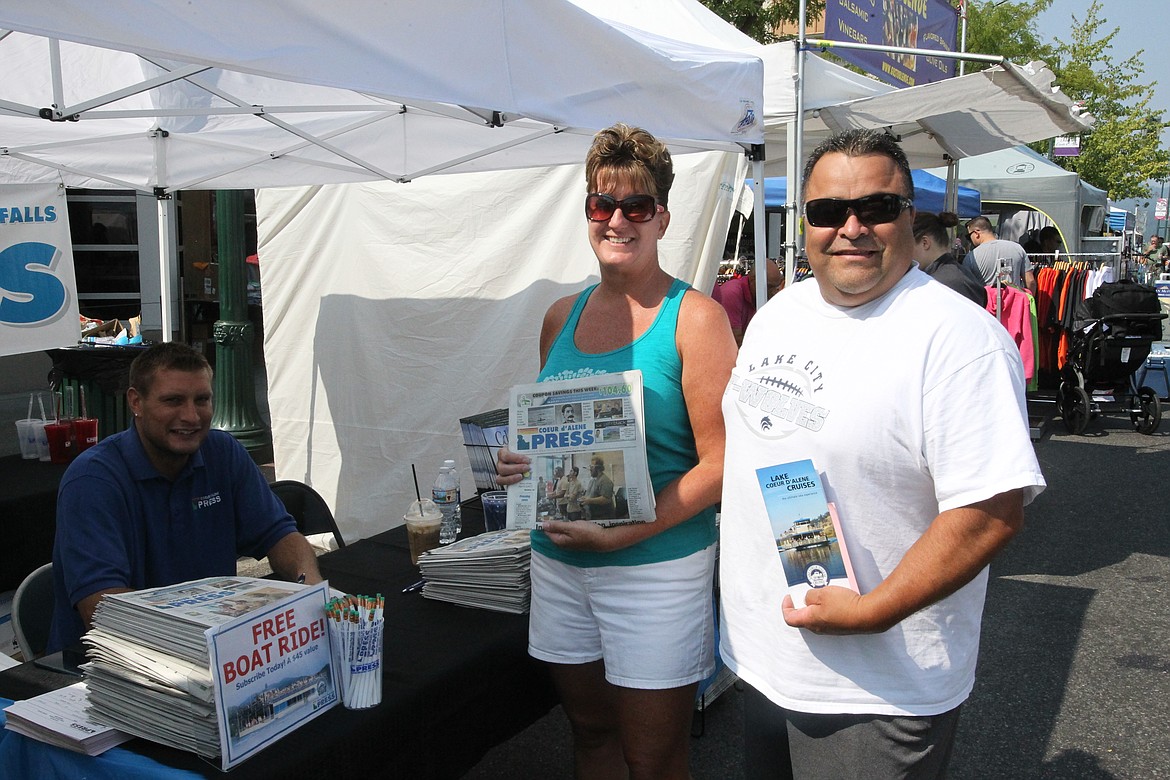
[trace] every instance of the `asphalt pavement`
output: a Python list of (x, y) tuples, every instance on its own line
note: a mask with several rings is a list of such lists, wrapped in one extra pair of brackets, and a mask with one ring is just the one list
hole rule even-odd
[[(1136, 434), (1127, 415), (1104, 415), (1091, 420), (1084, 435), (1069, 435), (1059, 419), (1049, 422), (1035, 448), (1049, 487), (1026, 510), (1025, 528), (993, 564), (985, 612), (977, 683), (964, 709), (949, 777), (955, 780), (1017, 780), (1026, 778), (1149, 779), (1170, 777), (1170, 418), (1151, 436)], [(506, 778), (571, 778), (568, 725), (558, 707), (542, 720), (489, 753), (463, 780)], [(695, 779), (742, 779), (742, 696), (733, 688), (716, 700), (696, 722), (691, 764)]]

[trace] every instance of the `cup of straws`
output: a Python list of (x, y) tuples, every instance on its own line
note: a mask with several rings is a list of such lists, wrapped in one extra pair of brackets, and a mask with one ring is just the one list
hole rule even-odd
[(364, 709), (378, 705), (382, 699), (382, 664), (384, 617), (384, 597), (380, 594), (373, 597), (353, 595), (331, 599), (325, 606), (333, 652), (338, 662), (343, 705), (348, 709)]

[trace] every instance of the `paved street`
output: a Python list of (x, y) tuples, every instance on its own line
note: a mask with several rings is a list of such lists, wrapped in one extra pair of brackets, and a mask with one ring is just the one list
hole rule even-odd
[[(1152, 437), (1134, 433), (1127, 417), (1109, 416), (1092, 420), (1084, 436), (1069, 436), (1059, 420), (1050, 423), (1036, 449), (1050, 487), (1027, 509), (1025, 528), (992, 568), (977, 686), (965, 708), (950, 777), (959, 780), (1042, 778), (1166, 778), (1170, 772), (1170, 419)], [(486, 757), (464, 780), (525, 777), (570, 778), (566, 720), (559, 709)], [(694, 778), (740, 778), (740, 698), (733, 689), (714, 703), (706, 715), (705, 734), (692, 742)]]

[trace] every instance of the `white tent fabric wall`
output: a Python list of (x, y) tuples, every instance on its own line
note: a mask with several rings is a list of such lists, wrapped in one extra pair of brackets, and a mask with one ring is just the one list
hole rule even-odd
[[(583, 165), (545, 169), (425, 178), (405, 186), (383, 183), (258, 191), (257, 200), (270, 407), (277, 474), (310, 481), (332, 506), (347, 539), (364, 537), (398, 524), (414, 492), (411, 464), (417, 465), (420, 490), (427, 491), (442, 460), (454, 457), (462, 466), (464, 496), (474, 492), (458, 418), (506, 405), (509, 386), (534, 379), (538, 366), (538, 334), (545, 309), (557, 298), (583, 289), (597, 275), (596, 260), (588, 244), (582, 205), (585, 192)], [(659, 250), (666, 270), (706, 291), (713, 281), (747, 163), (741, 154), (701, 153), (676, 157), (676, 181), (670, 196), (671, 223)]]

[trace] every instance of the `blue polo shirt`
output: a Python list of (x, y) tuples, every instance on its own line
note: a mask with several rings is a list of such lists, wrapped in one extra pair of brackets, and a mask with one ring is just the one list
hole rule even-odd
[(75, 643), (86, 629), (74, 605), (93, 593), (112, 588), (139, 589), (162, 586), (206, 577), (236, 574), (236, 559), (243, 554), (262, 559), (276, 542), (297, 529), (294, 522), (242, 445), (226, 432), (213, 430), (172, 483), (151, 465), (134, 426), (111, 436), (79, 455), (66, 471), (59, 488), (53, 557), (55, 601), (48, 653)]

